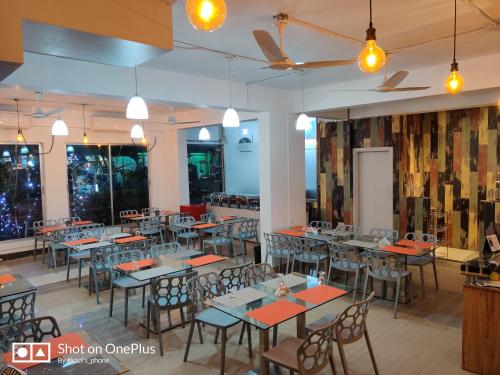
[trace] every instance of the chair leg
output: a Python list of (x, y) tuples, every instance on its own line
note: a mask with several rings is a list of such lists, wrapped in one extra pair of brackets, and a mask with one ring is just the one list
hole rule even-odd
[(349, 372), (345, 355), (344, 351), (343, 346), (340, 342), (337, 342), (339, 352), (342, 364), (344, 371), (344, 375), (349, 375)]
[(330, 351), (329, 356), (329, 361), (332, 372), (333, 375), (337, 375), (336, 369), (334, 361), (333, 355)]
[(95, 271), (93, 277), (94, 282), (94, 286), (96, 295), (97, 304), (100, 304), (99, 294), (98, 277), (97, 273)]
[(71, 262), (70, 261), (70, 251), (68, 248), (67, 253), (67, 274), (66, 281), (69, 281), (70, 267)]
[(88, 279), (88, 294), (91, 295), (92, 289), (92, 278), (93, 270), (90, 266), (89, 268)]
[(114, 286), (112, 283), (111, 287), (110, 296), (110, 303), (109, 312), (109, 316), (112, 317), (113, 311), (114, 293)]
[(251, 328), (250, 324), (246, 324), (247, 338), (248, 345), (249, 357), (251, 358), (253, 357), (252, 346)]
[(186, 345), (184, 356), (184, 362), (186, 362), (188, 358), (190, 347), (194, 330), (195, 323), (196, 324), (198, 325), (198, 329), (200, 329), (199, 322), (195, 322), (195, 320), (194, 318), (191, 322), (190, 327), (187, 344)]
[(142, 288), (142, 308), (146, 307), (145, 306), (145, 300), (146, 290), (146, 286), (145, 284)]
[(159, 308), (155, 306), (154, 308), (155, 312), (156, 320), (156, 329), (158, 337), (160, 348), (160, 355), (163, 356), (163, 344), (161, 327), (160, 314)]
[(359, 268), (357, 268), (355, 274), (354, 286), (353, 297), (353, 302), (357, 301), (356, 300), (356, 297), (358, 282), (360, 272)]
[[(203, 337), (202, 333), (201, 324), (200, 322), (197, 322), (198, 333), (200, 342), (200, 344), (203, 344)], [(194, 316), (193, 319), (194, 321)]]
[(364, 300), (366, 295), (367, 290), (367, 286), (369, 277), (368, 272), (365, 277), (365, 279), (363, 291), (362, 300)]
[(241, 345), (243, 340), (244, 334), (246, 329), (247, 323), (245, 322), (243, 322), (242, 327), (240, 333), (239, 341), (238, 344)]
[(439, 290), (439, 285), (437, 271), (437, 266), (435, 258), (432, 263), (434, 275), (435, 283), (435, 289), (438, 290)]
[(182, 328), (185, 328), (185, 318), (183, 309), (181, 306), (180, 311), (181, 322)]
[(151, 311), (151, 303), (149, 300), (147, 305), (146, 322), (146, 337), (149, 338), (150, 332)]
[(81, 287), (81, 283), (82, 269), (84, 260), (82, 259), (79, 260), (78, 278), (78, 285), (79, 289)]
[(34, 259), (36, 262), (37, 248), (37, 244), (38, 240), (36, 235), (35, 237), (34, 248)]
[(278, 331), (278, 327), (276, 324), (273, 328), (273, 335), (272, 344), (274, 348), (277, 344)]
[(227, 332), (225, 328), (223, 328), (222, 331), (222, 341), (221, 356), (220, 371), (220, 375), (224, 375), (225, 365), (225, 356), (227, 337)]
[(216, 331), (214, 340), (214, 344), (217, 344), (219, 333), (219, 328), (216, 328)]
[(400, 292), (401, 278), (398, 278), (396, 283), (397, 283), (395, 298), (394, 305), (394, 313), (393, 317), (396, 318), (397, 318), (397, 310), (399, 298)]
[(380, 374), (379, 373), (375, 358), (373, 350), (371, 343), (366, 326), (365, 325), (364, 333), (368, 348), (371, 359), (374, 369), (376, 375)]
[(425, 290), (424, 275), (424, 270), (422, 265), (419, 266), (420, 272), (420, 277), (422, 293), (422, 297), (425, 298), (426, 298)]
[(129, 293), (129, 289), (127, 288), (125, 288), (125, 321), (124, 323), (126, 327), (128, 324), (128, 307)]

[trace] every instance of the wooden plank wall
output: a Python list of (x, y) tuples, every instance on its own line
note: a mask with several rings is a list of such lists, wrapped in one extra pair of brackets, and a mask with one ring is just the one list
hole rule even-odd
[(328, 122), (318, 121), (318, 204), (320, 208), (322, 219), (335, 222), (352, 223), (352, 148), (373, 147), (393, 147), (394, 161), (393, 165), (394, 191), (393, 201), (394, 227), (402, 233), (409, 231), (426, 232), (429, 224), (428, 219), (430, 208), (439, 206), (450, 213), (451, 225), (449, 236), (452, 247), (476, 250), (482, 244), (485, 235), (500, 229), (500, 202), (495, 202), (490, 199), (495, 189), (497, 175), (500, 171), (500, 116), (498, 107), (494, 106), (420, 114), (387, 116), (339, 122)]

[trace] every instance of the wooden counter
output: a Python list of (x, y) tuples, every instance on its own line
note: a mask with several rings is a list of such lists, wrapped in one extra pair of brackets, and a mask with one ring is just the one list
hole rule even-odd
[(463, 310), (464, 317), (463, 321), (462, 338), (462, 368), (475, 373), (483, 375), (496, 375), (500, 374), (500, 289), (496, 288), (482, 287), (474, 286), (465, 284), (463, 288), (464, 299)]

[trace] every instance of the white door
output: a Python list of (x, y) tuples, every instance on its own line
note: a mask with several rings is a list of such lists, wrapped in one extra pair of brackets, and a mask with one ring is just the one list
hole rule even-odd
[(371, 228), (393, 228), (393, 150), (389, 147), (383, 147), (381, 148), (375, 148), (353, 149), (353, 156), (354, 176), (353, 205), (353, 222), (361, 227), (361, 232), (367, 234)]

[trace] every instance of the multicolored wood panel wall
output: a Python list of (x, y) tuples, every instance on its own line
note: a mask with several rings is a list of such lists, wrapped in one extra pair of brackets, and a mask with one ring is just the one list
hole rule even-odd
[(394, 162), (393, 166), (394, 186), (393, 201), (394, 227), (402, 233), (410, 231), (428, 232), (430, 207), (440, 207), (450, 215), (451, 227), (448, 234), (451, 247), (477, 250), (484, 240), (484, 235), (500, 229), (500, 202), (492, 199), (500, 170), (500, 116), (498, 107), (482, 107), (468, 109), (409, 115), (397, 115), (340, 122), (318, 122), (318, 201), (322, 219), (334, 222), (340, 221), (352, 223), (352, 152), (353, 148), (378, 147), (393, 147)]

